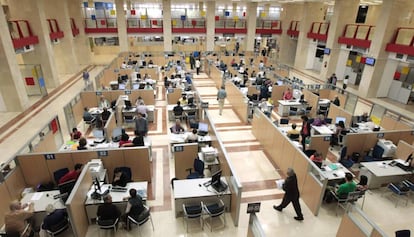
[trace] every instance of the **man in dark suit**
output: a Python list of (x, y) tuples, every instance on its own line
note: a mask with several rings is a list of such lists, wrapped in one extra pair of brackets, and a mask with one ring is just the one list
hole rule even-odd
[(281, 212), (291, 201), (293, 205), (297, 216), (294, 217), (294, 219), (300, 221), (304, 220), (299, 201), (299, 193), (296, 174), (292, 168), (288, 168), (287, 173), (287, 177), (283, 185), (283, 189), (285, 192), (282, 202), (279, 206), (274, 205), (273, 208), (276, 210)]

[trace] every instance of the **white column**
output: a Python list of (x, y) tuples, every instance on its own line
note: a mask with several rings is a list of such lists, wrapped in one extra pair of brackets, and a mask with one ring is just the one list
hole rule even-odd
[(215, 1), (207, 1), (207, 8), (206, 17), (207, 15), (206, 24), (206, 50), (208, 51), (214, 51), (215, 47), (214, 43), (215, 29)]
[(125, 52), (129, 51), (128, 44), (127, 27), (126, 22), (126, 18), (124, 8), (124, 0), (115, 0), (116, 10), (116, 14), (118, 33), (118, 38), (119, 42), (120, 52)]
[(162, 1), (163, 13), (163, 26), (164, 46), (164, 51), (172, 51), (172, 35), (171, 16), (171, 1), (169, 0), (164, 0)]
[(247, 4), (247, 25), (246, 44), (246, 48), (245, 46), (246, 53), (249, 52), (253, 53), (254, 51), (254, 41), (256, 34), (256, 18), (257, 6), (258, 6), (257, 2), (252, 2)]

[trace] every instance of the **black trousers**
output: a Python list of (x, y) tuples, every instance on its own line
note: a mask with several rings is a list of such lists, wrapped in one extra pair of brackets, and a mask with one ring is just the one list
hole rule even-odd
[(282, 209), (288, 206), (291, 201), (297, 216), (299, 217), (303, 217), (303, 216), (300, 205), (299, 198), (300, 197), (294, 198), (292, 198), (286, 195), (284, 195), (282, 202), (278, 207), (280, 207)]
[(302, 137), (301, 142), (303, 151), (307, 150), (306, 149), (306, 137), (308, 137), (308, 135), (305, 135), (301, 134), (301, 139)]
[(199, 75), (200, 69), (200, 67), (197, 67), (196, 70), (196, 74)]

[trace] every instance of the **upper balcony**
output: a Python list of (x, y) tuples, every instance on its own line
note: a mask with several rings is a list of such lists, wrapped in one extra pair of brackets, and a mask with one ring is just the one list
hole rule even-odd
[(368, 25), (352, 24), (347, 24), (345, 27), (344, 31), (342, 36), (338, 38), (338, 43), (348, 45), (356, 46), (362, 48), (370, 48), (371, 42), (371, 40), (374, 34), (375, 28), (375, 26)]
[(298, 21), (291, 21), (289, 28), (287, 31), (287, 33), (288, 35), (293, 37), (297, 37), (299, 36), (299, 32), (300, 22)]
[(391, 42), (387, 44), (386, 48), (385, 50), (389, 52), (394, 52), (400, 54), (406, 54), (412, 56), (414, 56), (414, 28), (409, 28), (403, 27), (397, 29), (393, 38)]
[(127, 32), (130, 33), (163, 33), (163, 19), (159, 18), (150, 18), (142, 19), (134, 18), (131, 18), (127, 19)]
[(180, 18), (175, 18), (171, 19), (172, 28), (172, 32), (175, 33), (206, 33), (206, 23), (205, 18), (191, 18), (184, 17)]
[(74, 18), (70, 18), (71, 26), (72, 33), (73, 37), (77, 37), (75, 36), (79, 35), (80, 32), (79, 29), (76, 24)]
[(22, 48), (30, 45), (34, 45), (39, 43), (39, 41), (38, 36), (34, 35), (31, 29), (29, 22), (26, 20), (11, 20), (13, 21), (8, 21), (9, 25), (9, 29), (11, 38), (12, 38), (13, 46), (16, 49)]
[(266, 20), (258, 19), (256, 23), (256, 34), (269, 34), (267, 35), (274, 34), (281, 34), (282, 32), (282, 25), (280, 21), (278, 20)]
[(117, 25), (116, 18), (99, 18), (93, 17), (91, 18), (85, 18), (85, 33), (117, 33), (118, 29), (117, 30)]
[(320, 41), (324, 41), (326, 42), (328, 34), (330, 24), (325, 22), (313, 22), (311, 26), (310, 32), (308, 32), (307, 37), (311, 39), (315, 39)]
[(64, 37), (64, 32), (60, 30), (58, 23), (56, 19), (47, 19), (49, 27), (49, 34), (50, 38), (52, 41), (57, 40)]
[(247, 34), (246, 21), (245, 19), (221, 19), (217, 16), (216, 15), (215, 22), (215, 33), (230, 34)]

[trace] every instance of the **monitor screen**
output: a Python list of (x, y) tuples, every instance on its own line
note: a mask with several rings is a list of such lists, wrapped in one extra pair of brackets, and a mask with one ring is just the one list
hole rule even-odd
[(128, 109), (129, 109), (133, 106), (132, 105), (130, 100), (125, 100), (124, 103), (125, 103), (125, 107)]
[(208, 124), (206, 123), (199, 122), (198, 127), (198, 129), (199, 131), (208, 132)]
[(122, 83), (118, 85), (118, 89), (121, 90), (125, 90), (126, 87), (125, 84)]
[(94, 129), (93, 132), (93, 136), (96, 138), (104, 138), (104, 131), (100, 129)]
[(138, 90), (139, 88), (139, 83), (133, 83), (133, 90)]
[(374, 66), (375, 64), (375, 59), (370, 57), (367, 57), (365, 61), (366, 66), (367, 65)]
[(95, 177), (94, 184), (97, 191), (101, 192), (101, 189), (99, 181), (97, 177)]
[(112, 132), (112, 138), (120, 137), (122, 134), (122, 128), (120, 127), (116, 127), (118, 128), (114, 128)]
[(188, 103), (189, 105), (194, 104), (194, 99), (195, 98), (191, 97), (189, 98), (188, 99)]
[(211, 182), (212, 185), (216, 185), (216, 184), (220, 183), (221, 176), (222, 172), (222, 170), (220, 170), (218, 171), (212, 175)]
[(77, 180), (75, 179), (68, 181), (64, 183), (58, 185), (59, 190), (60, 194), (68, 194), (61, 197), (64, 202), (66, 202), (67, 199), (73, 189), (75, 185)]
[(330, 55), (330, 50), (331, 52), (330, 48), (325, 48), (324, 50), (324, 54), (329, 55)]
[(343, 121), (346, 125), (346, 118), (344, 117), (338, 117), (340, 116), (336, 117), (335, 122), (336, 125), (337, 123), (338, 125), (339, 121)]

